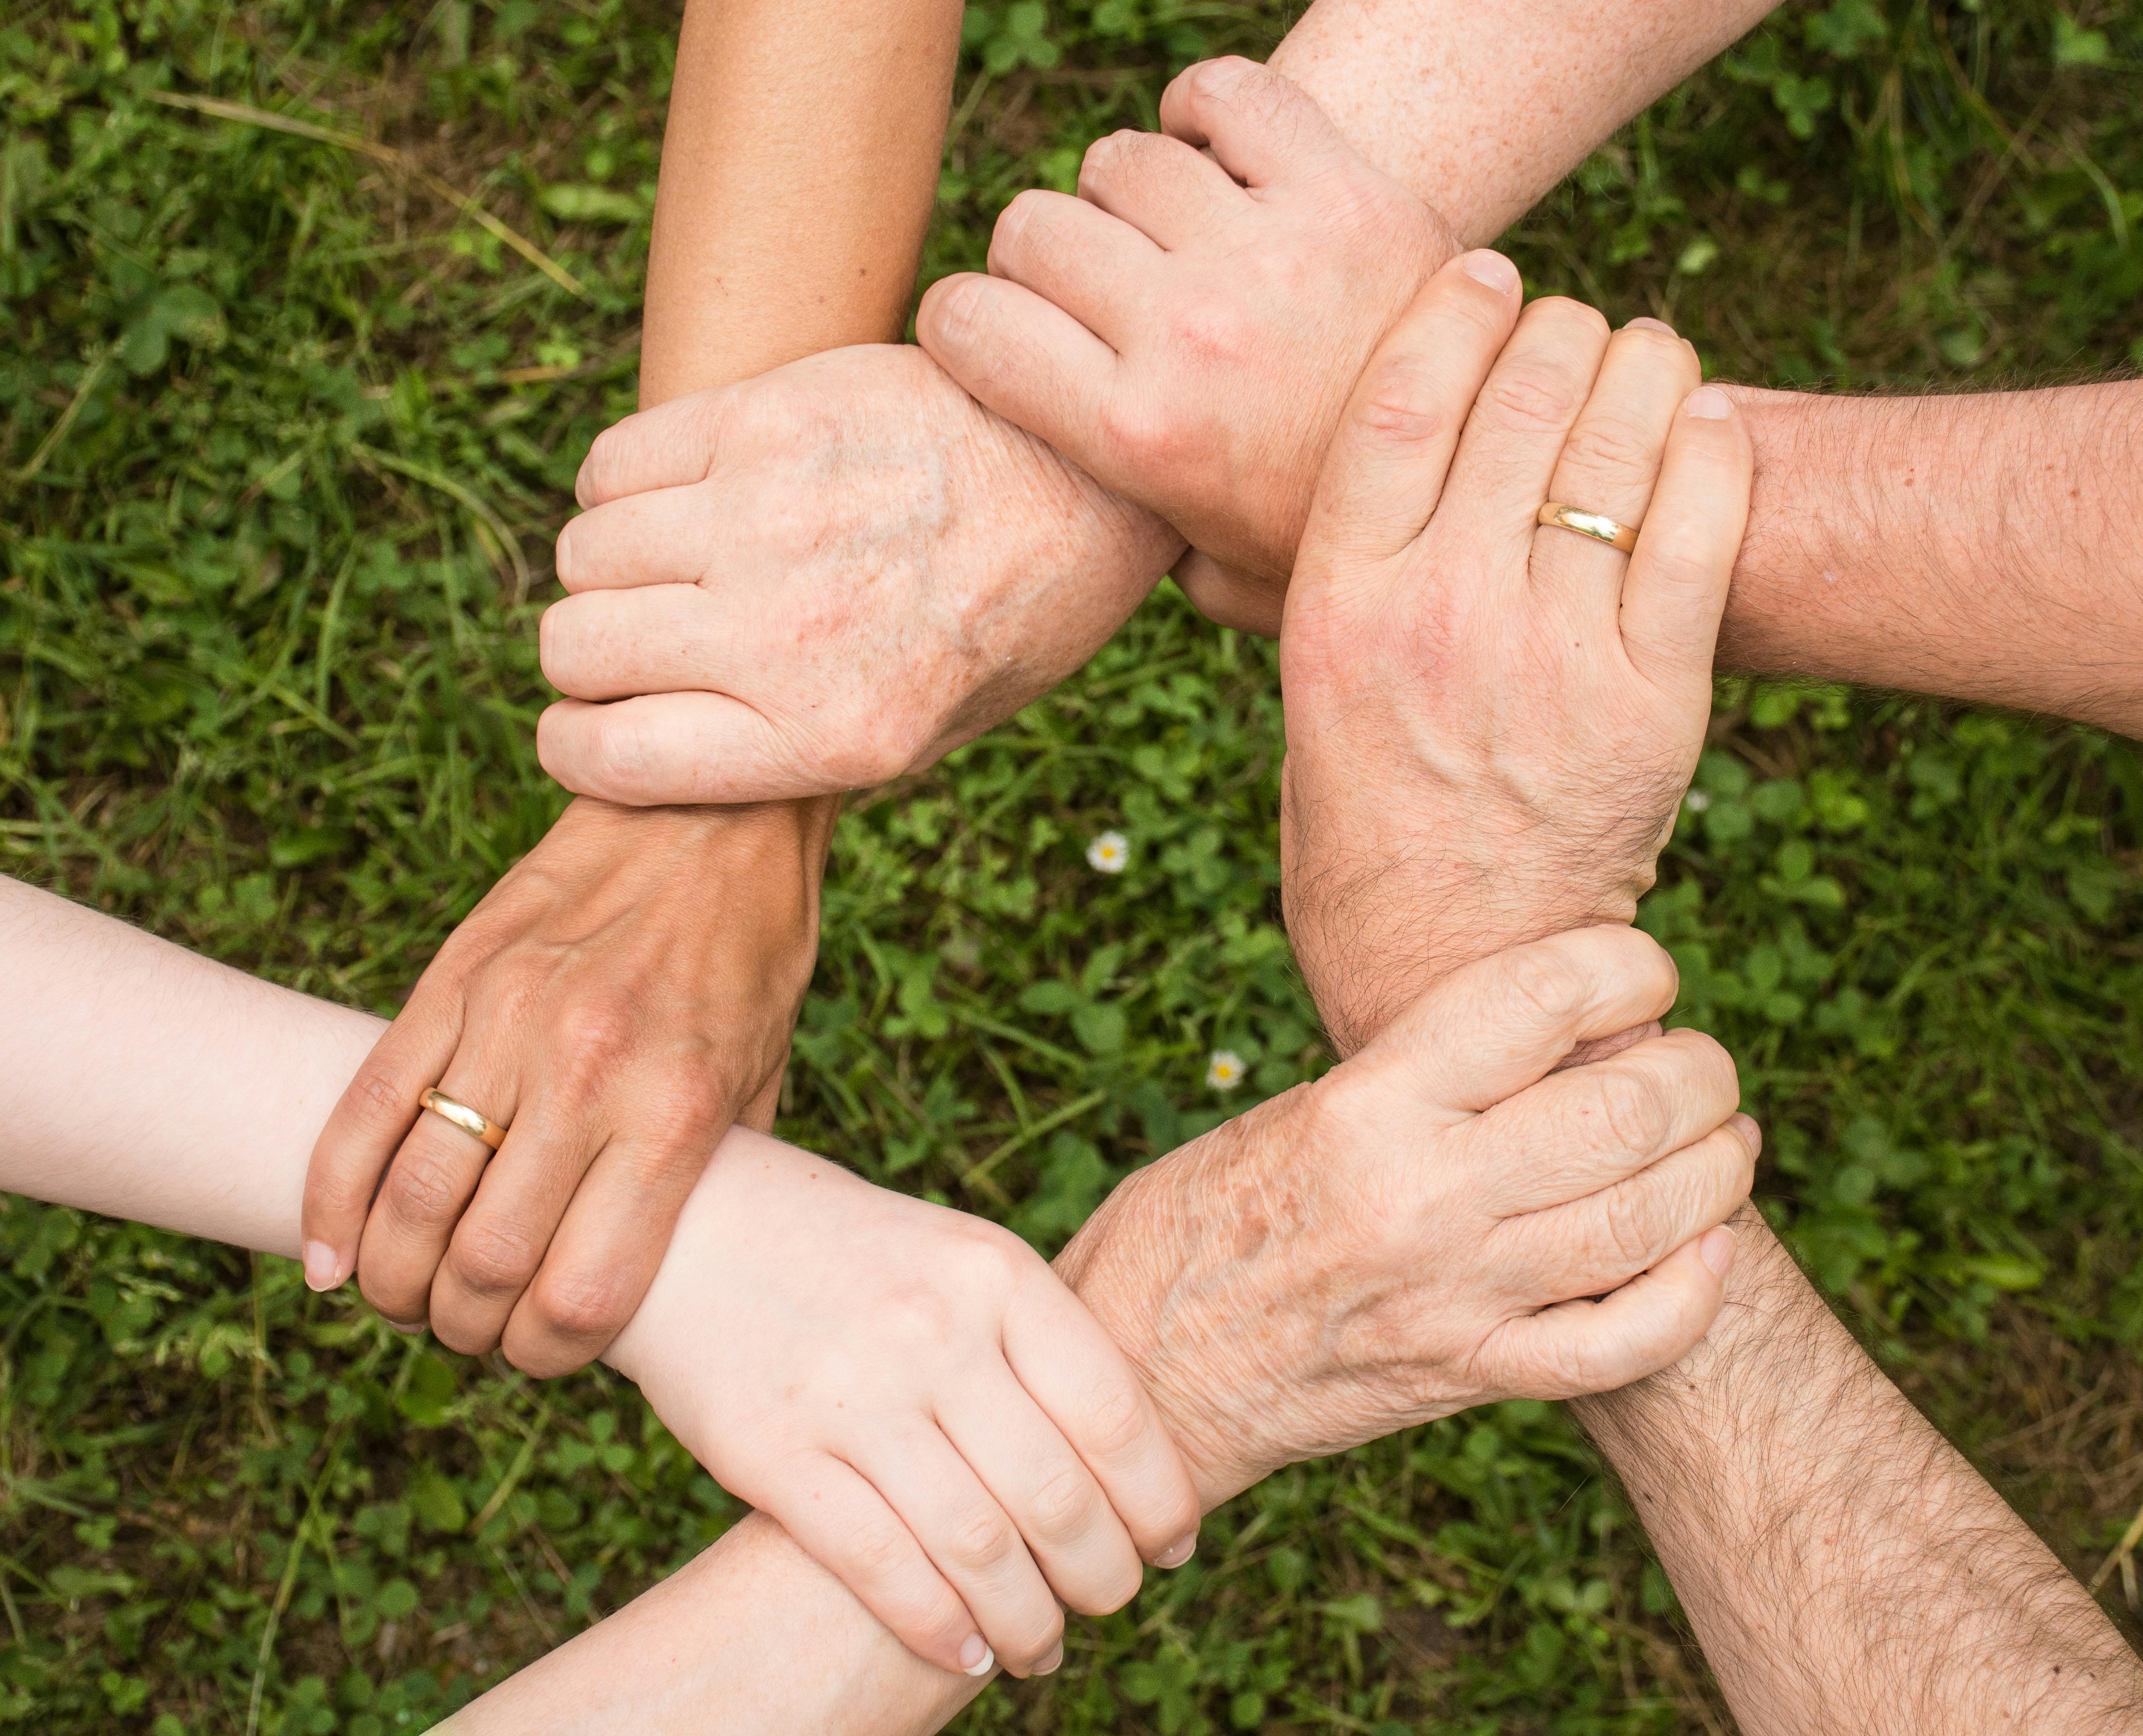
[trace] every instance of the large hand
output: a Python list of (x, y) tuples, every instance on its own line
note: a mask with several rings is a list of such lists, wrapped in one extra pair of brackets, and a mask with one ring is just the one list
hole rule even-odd
[[(307, 1178), (303, 1221), (308, 1282), (329, 1288), (355, 1272), (365, 1297), (392, 1321), (430, 1323), (443, 1343), (472, 1354), (498, 1345), (529, 1373), (562, 1374), (596, 1356), (628, 1319), (656, 1270), (677, 1214), (725, 1130), (776, 1081), (815, 954), (819, 881), (831, 816), (822, 806), (729, 813), (636, 811), (580, 801), (453, 933), (344, 1096), (317, 1145)], [(495, 1158), (475, 1137), (417, 1105), (430, 1086), (511, 1129)]]
[(1177, 566), (1176, 578), (1202, 610), (1225, 623), (1274, 634), (1319, 467), (1355, 378), (1381, 336), (1454, 245), (1439, 217), (1352, 151), (1309, 96), (1284, 76), (1242, 59), (1223, 59), (1187, 69), (1162, 96), (1160, 134), (1116, 132), (1086, 153), (1076, 199), (1045, 191), (1024, 192), (1001, 215), (990, 250), (990, 275), (957, 274), (932, 286), (918, 312), (918, 339), (977, 399), (1069, 457), (1109, 487), (1167, 518), (1201, 553)]
[(1090, 1615), (1115, 1610), (1140, 1588), (1142, 1557), (1173, 1567), (1191, 1553), (1198, 1512), (1190, 1477), (1128, 1363), (1032, 1249), (995, 1225), (871, 1185), (822, 1159), (741, 1131), (732, 1135), (688, 1204), (647, 1300), (607, 1358), (640, 1385), (666, 1424), (725, 1486), (774, 1516), (918, 1654), (948, 1669), (987, 1674), (993, 1656), (1022, 1676), (1057, 1667), (1065, 1605)]
[(1133, 1361), (1190, 1462), (1209, 1507), (1284, 1464), (1341, 1449), (1476, 1404), (1512, 1397), (1562, 1397), (1618, 1387), (1671, 1363), (1703, 1334), (1718, 1309), (1734, 1237), (1719, 1227), (1747, 1194), (1758, 1143), (1754, 1124), (1738, 1113), (1733, 1061), (1709, 1036), (1677, 1031), (1587, 1065), (1548, 1075), (1578, 1044), (1659, 1017), (1673, 1002), (1677, 978), (1663, 950), (1634, 929), (1598, 927), (1517, 948), (1453, 973), (1356, 1057), (1136, 1174), (1116, 1190), (1059, 1259), (1059, 1269)]
[[(1710, 714), (1712, 650), (1747, 511), (1752, 460), (1747, 433), (1725, 393), (1702, 387), (1694, 352), (1658, 322), (1641, 319), (1611, 337), (1598, 314), (1566, 299), (1542, 299), (1519, 314), (1517, 274), (1472, 253), (1433, 277), (1366, 367), (1326, 462), (1289, 594), (1280, 652), (1289, 751), (1283, 774), (1283, 893), (1291, 935), (1309, 986), (1343, 1053), (1357, 1046), (1443, 970), (1515, 942), (1585, 923), (1631, 919), (1695, 767)], [(1633, 555), (1537, 518), (1551, 499), (1643, 527)]]
[(811, 357), (743, 384), (674, 401), (626, 420), (598, 438), (580, 477), (584, 512), (560, 535), (557, 565), (568, 596), (542, 618), (544, 672), (569, 697), (543, 714), (537, 739), (543, 765), (568, 789), (632, 804), (758, 800), (868, 788), (929, 761), (1009, 715), (1079, 667), (1132, 611), (1180, 547), (1161, 523), (1113, 498), (1038, 442), (982, 409), (919, 349), (869, 345)]

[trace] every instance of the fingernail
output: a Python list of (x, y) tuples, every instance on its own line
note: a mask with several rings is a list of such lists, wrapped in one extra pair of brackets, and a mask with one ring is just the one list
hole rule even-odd
[(978, 1678), (990, 1673), (996, 1667), (992, 1649), (978, 1633), (969, 1636), (960, 1649), (959, 1658), (961, 1669), (969, 1677)]
[(1677, 335), (1671, 325), (1660, 319), (1648, 316), (1638, 316), (1627, 322), (1624, 329), (1644, 329), (1660, 332), (1671, 337)]
[(1732, 402), (1726, 393), (1717, 387), (1704, 386), (1695, 389), (1685, 398), (1683, 408), (1685, 415), (1699, 419), (1726, 419), (1732, 413)]
[(1062, 1664), (1064, 1653), (1061, 1640), (1043, 1659), (1036, 1664), (1032, 1672), (1034, 1675), (1046, 1675), (1052, 1674), (1059, 1669)]
[(1520, 279), (1518, 270), (1510, 260), (1492, 250), (1476, 250), (1464, 256), (1461, 265), (1467, 275), (1497, 292), (1507, 294), (1517, 287)]
[(426, 1328), (426, 1323), (421, 1320), (414, 1323), (406, 1323), (389, 1319), (387, 1323), (395, 1330), (406, 1335), (415, 1336), (422, 1333)]
[(1188, 1560), (1195, 1551), (1198, 1540), (1198, 1533), (1195, 1531), (1166, 1547), (1155, 1556), (1155, 1565), (1164, 1569), (1173, 1569), (1180, 1566)]
[(1722, 1225), (1708, 1231), (1699, 1243), (1699, 1256), (1716, 1277), (1724, 1279), (1733, 1265), (1735, 1251), (1735, 1239), (1731, 1230)]
[(1745, 1113), (1738, 1113), (1731, 1118), (1731, 1124), (1750, 1147), (1752, 1157), (1761, 1155), (1764, 1142), (1760, 1126), (1754, 1119)]
[(305, 1282), (314, 1292), (324, 1292), (334, 1289), (342, 1283), (344, 1276), (339, 1258), (328, 1244), (316, 1240), (308, 1240), (304, 1244), (302, 1252)]

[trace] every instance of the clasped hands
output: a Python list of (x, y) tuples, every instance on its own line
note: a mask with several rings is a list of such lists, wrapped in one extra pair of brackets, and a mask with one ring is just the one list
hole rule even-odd
[[(1278, 1465), (1499, 1396), (1597, 1391), (1665, 1365), (1710, 1322), (1755, 1153), (1729, 1061), (1707, 1039), (1678, 1032), (1549, 1077), (1574, 1047), (1656, 1021), (1673, 1001), (1671, 967), (1626, 921), (1692, 769), (1709, 707), (1710, 656), (1747, 496), (1748, 447), (1723, 395), (1700, 391), (1687, 346), (1645, 323), (1616, 334), (1573, 303), (1520, 307), (1516, 270), (1492, 253), (1455, 259), (1432, 215), (1356, 159), (1300, 92), (1264, 70), (1225, 62), (1177, 81), (1158, 135), (1097, 146), (1075, 199), (1029, 193), (1007, 211), (987, 277), (938, 285), (918, 321), (926, 348), (843, 350), (632, 418), (597, 442), (558, 559), (571, 596), (545, 618), (545, 669), (569, 696), (542, 720), (544, 762), (571, 788), (621, 804), (766, 801), (871, 784), (937, 756), (1053, 685), (1106, 637), (1190, 538), (1206, 551), (1178, 570), (1209, 613), (1281, 632), (1289, 740), (1283, 814), (1289, 925), (1346, 1064), (1146, 1170), (1113, 1195), (1059, 1263), (1089, 1316), (1012, 1239), (784, 1155), (717, 1163), (699, 1189), (735, 1195), (719, 1223), (689, 1208), (646, 1303), (610, 1353), (717, 1476), (780, 1520), (921, 1654), (950, 1669), (1050, 1667), (1057, 1608), (1111, 1609), (1136, 1587), (1137, 1560), (1181, 1560), (1196, 1512)], [(802, 977), (779, 937), (740, 953), (784, 961), (730, 1051), (709, 1055), (705, 1020), (681, 1019), (676, 1048), (725, 1080), (686, 1102), (672, 1183), (634, 1223), (674, 1216), (731, 1104), (773, 1076)], [(592, 1228), (631, 1218), (632, 1129), (621, 1129), (609, 1205), (585, 1202), (571, 1163), (528, 1171), (552, 1192), (533, 1221)], [(1532, 524), (1547, 491), (1647, 527), (1635, 559)], [(451, 1329), (472, 1349), (497, 1340), (516, 1290)], [(814, 915), (814, 845), (770, 847)], [(560, 966), (598, 969), (603, 927), (584, 918)], [(432, 1202), (432, 1259), (451, 1230), (466, 1178)], [(788, 1264), (768, 1264), (764, 1227), (787, 1221)], [(335, 1209), (363, 1217), (363, 1165)], [(499, 1260), (525, 1283), (539, 1247)]]

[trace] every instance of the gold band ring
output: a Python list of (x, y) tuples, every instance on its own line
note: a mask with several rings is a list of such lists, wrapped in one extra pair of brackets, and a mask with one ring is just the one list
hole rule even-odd
[(1638, 531), (1602, 514), (1551, 501), (1538, 509), (1537, 524), (1562, 528), (1608, 544), (1626, 553), (1635, 551)]
[(435, 1088), (428, 1088), (419, 1096), (420, 1109), (435, 1113), (497, 1152), (507, 1136), (507, 1129), (489, 1120), (479, 1111), (447, 1096)]

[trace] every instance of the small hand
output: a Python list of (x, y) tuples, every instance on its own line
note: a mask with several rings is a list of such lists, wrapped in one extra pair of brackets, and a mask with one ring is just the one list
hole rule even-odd
[[(303, 1221), (308, 1282), (330, 1288), (355, 1273), (365, 1298), (391, 1321), (430, 1324), (443, 1343), (471, 1354), (502, 1344), (511, 1362), (537, 1376), (567, 1372), (596, 1355), (631, 1317), (661, 1260), (676, 1216), (724, 1132), (754, 1101), (765, 1120), (816, 951), (818, 887), (830, 814), (782, 808), (730, 813), (626, 810), (580, 801), (453, 932), (342, 1099), (316, 1147), (307, 1177)], [(417, 1105), (431, 1086), (510, 1130), (495, 1156), (468, 1132)]]
[(1047, 191), (1022, 193), (999, 218), (986, 276), (957, 274), (932, 286), (917, 314), (919, 341), (982, 403), (1047, 442), (1110, 488), (1161, 515), (1201, 551), (1175, 568), (1179, 581), (1203, 610), (1224, 623), (1276, 633), (1280, 603), (1324, 450), (1364, 360), (1427, 276), (1455, 250), (1441, 219), (1352, 151), (1312, 100), (1283, 75), (1237, 58), (1190, 67), (1163, 95), (1161, 133), (1116, 132), (1087, 151), (1076, 199)]
[(1194, 1547), (1199, 1511), (1189, 1473), (1128, 1363), (1037, 1254), (1016, 1237), (985, 1222), (871, 1185), (825, 1160), (760, 1136), (734, 1134), (679, 1222), (668, 1261), (608, 1360), (639, 1384), (666, 1426), (725, 1487), (770, 1514), (918, 1655), (948, 1669), (982, 1674), (993, 1658), (1018, 1675), (1048, 1672), (1062, 1657), (1062, 1604), (1088, 1615), (1116, 1610), (1140, 1588), (1143, 1560), (1177, 1566)]
[(1081, 666), (1134, 610), (1180, 545), (1156, 519), (1113, 498), (1039, 443), (981, 408), (918, 349), (881, 344), (815, 355), (740, 385), (672, 401), (606, 430), (583, 466), (578, 492), (587, 510), (560, 534), (557, 566), (568, 596), (542, 617), (542, 668), (567, 698), (543, 714), (537, 741), (545, 769), (577, 792), (635, 804), (765, 800), (869, 788), (925, 764), (1011, 715)]
[(1721, 1225), (1748, 1194), (1759, 1142), (1730, 1057), (1711, 1038), (1685, 1030), (1654, 1037), (1606, 1060), (1551, 1074), (1576, 1046), (1659, 1017), (1673, 1002), (1678, 979), (1664, 950), (1635, 929), (1598, 927), (1492, 956), (1447, 977), (1353, 1060), (1220, 1128), (1119, 1185), (1060, 1258), (1058, 1269), (1130, 1357), (1190, 1463), (1208, 1507), (1286, 1463), (1340, 1450), (1471, 1406), (1515, 1397), (1557, 1398), (1616, 1387), (1671, 1364), (1701, 1338), (1719, 1309), (1735, 1239)]
[[(1700, 380), (1695, 352), (1657, 321), (1639, 320), (1614, 335), (1593, 309), (1555, 298), (1520, 309), (1517, 271), (1497, 254), (1476, 251), (1452, 262), (1430, 280), (1367, 365), (1326, 461), (1289, 590), (1279, 650), (1289, 750), (1282, 777), (1283, 899), (1299, 960), (1342, 1053), (1352, 1050), (1443, 971), (1512, 942), (1586, 923), (1631, 919), (1693, 774), (1710, 715), (1712, 653), (1750, 496), (1751, 443), (1730, 398)], [(1547, 501), (1576, 505), (1641, 530), (1632, 554), (1537, 518)]]

